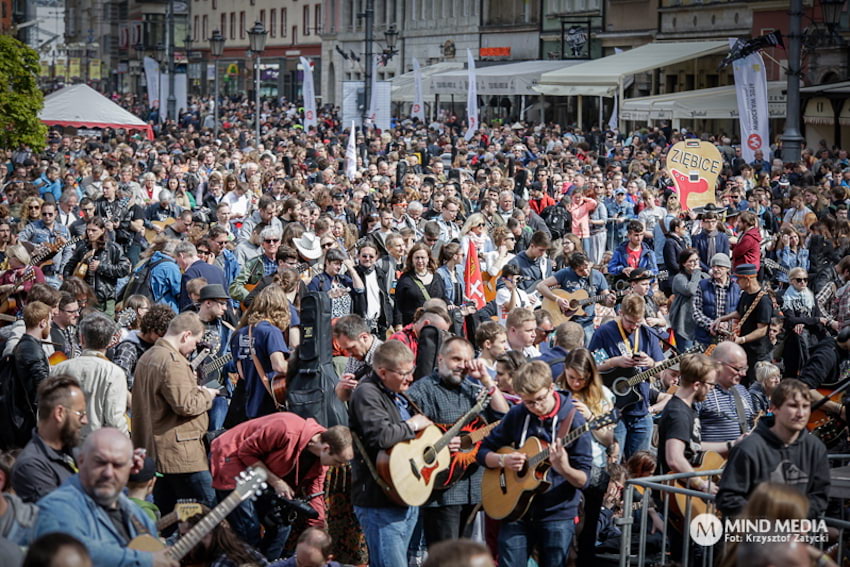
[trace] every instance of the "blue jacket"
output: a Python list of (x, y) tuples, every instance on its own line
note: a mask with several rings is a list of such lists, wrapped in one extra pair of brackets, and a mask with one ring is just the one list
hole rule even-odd
[[(626, 250), (627, 243), (624, 243), (616, 248), (608, 266), (608, 274), (615, 275), (621, 274), (624, 268), (628, 267), (628, 254)], [(658, 268), (654, 250), (645, 245), (642, 245), (638, 266), (640, 268), (648, 269), (654, 274), (658, 273)]]
[(226, 292), (228, 289), (224, 272), (221, 267), (213, 264), (212, 265), (202, 260), (198, 260), (186, 269), (181, 278), (179, 302), (178, 300), (180, 310), (184, 310), (187, 307), (192, 304), (186, 288), (187, 283), (193, 279), (198, 278), (202, 278), (206, 279), (208, 285), (213, 284), (218, 284), (223, 286)]
[[(693, 236), (692, 241), (692, 246), (697, 249), (700, 258), (701, 270), (705, 272), (710, 272), (710, 265), (711, 258), (708, 257), (709, 244), (707, 232), (703, 231)], [(717, 233), (715, 243), (715, 253), (723, 253), (730, 256), (730, 246), (728, 236), (722, 232)]]
[(62, 185), (60, 180), (50, 181), (45, 172), (34, 182), (34, 186), (39, 189), (39, 196), (43, 199), (48, 194), (52, 194), (57, 205), (62, 193)]
[[(62, 486), (38, 501), (39, 516), (36, 526), (36, 537), (53, 532), (62, 532), (77, 538), (85, 545), (92, 559), (94, 567), (148, 567), (153, 565), (153, 557), (151, 553), (138, 551), (126, 548), (127, 543), (119, 534), (106, 512), (89, 496), (83, 491), (78, 475), (73, 475)], [(152, 536), (156, 537), (156, 527), (149, 517), (126, 497), (122, 494), (117, 501), (126, 514), (130, 514), (139, 522), (129, 522), (129, 534), (133, 538), (141, 534), (137, 526), (144, 526)]]
[(155, 262), (161, 259), (167, 260), (154, 267), (151, 273), (150, 283), (152, 295), (152, 301), (155, 303), (163, 303), (168, 305), (178, 313), (178, 298), (180, 294), (182, 276), (179, 268), (175, 261), (169, 256), (160, 252), (155, 252), (149, 261)]

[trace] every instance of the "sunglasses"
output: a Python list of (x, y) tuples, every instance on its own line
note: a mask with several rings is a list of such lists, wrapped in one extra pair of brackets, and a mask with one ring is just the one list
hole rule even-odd
[(322, 250), (323, 249), (329, 249), (333, 247), (335, 245), (332, 243), (325, 243), (321, 245)]
[(264, 243), (279, 243), (280, 241), (280, 239), (264, 239)]
[(808, 282), (808, 278), (793, 278), (793, 281), (805, 283), (806, 282)]

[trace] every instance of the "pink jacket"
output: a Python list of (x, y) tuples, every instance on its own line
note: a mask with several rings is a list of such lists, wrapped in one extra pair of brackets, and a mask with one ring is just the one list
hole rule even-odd
[(589, 215), (597, 208), (597, 201), (586, 197), (582, 204), (577, 206), (571, 201), (567, 208), (572, 216), (572, 231), (578, 238), (586, 238), (590, 236), (589, 227)]

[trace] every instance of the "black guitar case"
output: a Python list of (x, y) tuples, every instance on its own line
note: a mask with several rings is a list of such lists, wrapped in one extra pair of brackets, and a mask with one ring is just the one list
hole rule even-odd
[(287, 404), (290, 411), (304, 418), (312, 418), (325, 427), (337, 425), (348, 425), (348, 415), (344, 405), (335, 395), (335, 387), (339, 379), (332, 362), (331, 301), (326, 292), (309, 292), (302, 298), (300, 311), (302, 340), (296, 368), (288, 383)]
[(414, 381), (422, 377), (431, 374), (437, 366), (437, 357), (442, 344), (443, 335), (442, 331), (431, 325), (425, 325), (420, 331), (419, 336), (417, 357), (414, 372)]

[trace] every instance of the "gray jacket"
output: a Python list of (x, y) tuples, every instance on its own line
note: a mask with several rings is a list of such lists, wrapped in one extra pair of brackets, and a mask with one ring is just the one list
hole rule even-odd
[(693, 296), (697, 291), (700, 280), (710, 277), (700, 270), (696, 270), (689, 277), (684, 273), (680, 273), (675, 276), (672, 283), (672, 288), (675, 298), (669, 313), (669, 324), (679, 336), (689, 340), (694, 340), (696, 325), (693, 314)]

